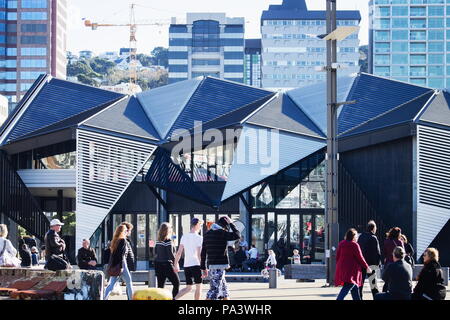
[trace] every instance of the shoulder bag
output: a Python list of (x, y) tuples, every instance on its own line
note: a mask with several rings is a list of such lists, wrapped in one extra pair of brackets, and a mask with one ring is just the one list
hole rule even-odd
[(3, 248), (0, 254), (0, 266), (5, 267), (16, 267), (14, 268), (20, 267), (21, 262), (22, 261), (15, 256), (14, 256), (8, 251), (6, 251), (7, 240), (8, 241), (10, 240), (5, 239)]

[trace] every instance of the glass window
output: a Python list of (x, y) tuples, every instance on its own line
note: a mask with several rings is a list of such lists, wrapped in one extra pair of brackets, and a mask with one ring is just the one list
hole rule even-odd
[(28, 80), (34, 80), (38, 78), (44, 72), (40, 71), (23, 71), (25, 72), (21, 72), (21, 79)]
[(408, 66), (392, 66), (392, 76), (408, 76)]
[(444, 16), (444, 6), (428, 6), (428, 16)]
[(17, 56), (17, 48), (7, 48), (6, 51), (6, 55), (9, 56)]
[(450, 54), (447, 54), (446, 56), (446, 60), (447, 64), (450, 64)]
[(17, 12), (7, 12), (7, 20), (17, 20)]
[(378, 41), (390, 40), (389, 33), (389, 31), (375, 31), (375, 40)]
[(429, 18), (428, 21), (428, 27), (431, 28), (443, 28), (444, 26), (444, 19), (442, 18)]
[(21, 91), (27, 91), (33, 84), (34, 83), (21, 83)]
[(444, 50), (444, 42), (429, 42), (428, 47), (428, 52), (443, 52)]
[(252, 229), (252, 233), (251, 234), (252, 238), (251, 240), (251, 244), (254, 244), (260, 254), (261, 254), (265, 251), (264, 242), (264, 234), (266, 222), (265, 219), (265, 215), (261, 214), (252, 214), (251, 216), (252, 226), (251, 224)]
[(46, 44), (47, 42), (47, 36), (21, 36), (21, 43), (24, 44)]
[(374, 19), (374, 28), (378, 29), (381, 28), (387, 29), (390, 28), (390, 19), (388, 18), (377, 18), (379, 19)]
[(424, 66), (411, 66), (410, 69), (410, 76), (426, 76), (426, 67)]
[(418, 85), (422, 85), (425, 86), (426, 84), (426, 78), (411, 78), (410, 81), (410, 83)]
[(429, 66), (428, 69), (428, 75), (431, 76), (443, 76), (444, 70), (445, 69), (441, 66)]
[(411, 7), (410, 10), (410, 15), (413, 16), (426, 16), (426, 7)]
[(392, 57), (392, 63), (395, 64), (408, 64), (408, 54), (393, 54)]
[(408, 42), (400, 41), (399, 42), (395, 41), (397, 42), (392, 42), (392, 52), (407, 52), (409, 51), (408, 46)]
[(408, 6), (393, 6), (392, 9), (392, 16), (408, 16)]
[(305, 182), (301, 184), (301, 200), (302, 198), (301, 208), (325, 208), (325, 182)]
[(21, 19), (24, 20), (47, 20), (47, 12), (22, 12), (21, 15)]
[(413, 42), (410, 44), (411, 52), (426, 52), (426, 43), (422, 42)]
[(442, 30), (429, 30), (428, 33), (428, 40), (444, 40), (444, 31)]
[(392, 40), (408, 40), (408, 30), (393, 30), (392, 33)]
[(21, 60), (21, 67), (32, 68), (44, 68), (48, 65), (47, 64), (46, 60), (42, 59), (24, 59), (26, 60)]
[(47, 8), (47, 0), (22, 0), (22, 8)]
[(390, 63), (390, 56), (388, 55), (380, 55), (376, 54), (374, 58), (374, 63), (377, 65), (389, 65)]
[(17, 1), (11, 1), (11, 0), (7, 2), (7, 8), (12, 9), (16, 9), (17, 7)]
[(384, 76), (390, 76), (390, 67), (386, 66), (375, 66), (374, 71), (375, 71), (375, 75)]
[(428, 86), (434, 88), (444, 88), (444, 78), (429, 78), (428, 81)]
[(444, 4), (445, 2), (445, 0), (427, 0), (427, 3), (430, 4)]
[(375, 42), (375, 52), (378, 53), (389, 53), (390, 51), (390, 43), (381, 43), (377, 42), (376, 44)]
[(410, 63), (413, 64), (426, 64), (426, 55), (424, 54), (411, 54), (410, 57)]
[(390, 16), (390, 7), (376, 7), (375, 10), (375, 15), (378, 16), (382, 16), (382, 17), (386, 16)]
[(410, 31), (410, 39), (413, 40), (426, 40), (426, 31)]
[(24, 32), (47, 32), (47, 24), (22, 24), (21, 27), (21, 31)]
[(391, 4), (407, 4), (408, 2), (408, 0), (391, 0)]
[(431, 64), (443, 64), (444, 62), (444, 55), (442, 54), (429, 54), (428, 57), (428, 63)]
[(46, 56), (47, 52), (47, 48), (44, 48), (35, 47), (31, 48), (21, 48), (21, 55), (26, 56)]
[(426, 20), (427, 19), (410, 19), (410, 27), (413, 28), (426, 28), (427, 25)]
[(392, 28), (408, 28), (408, 19), (406, 18), (393, 18), (392, 21)]
[(391, 0), (375, 0), (375, 4), (389, 4), (389, 1)]

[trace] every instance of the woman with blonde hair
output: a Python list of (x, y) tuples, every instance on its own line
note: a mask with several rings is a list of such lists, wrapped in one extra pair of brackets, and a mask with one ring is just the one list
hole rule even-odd
[(419, 275), (417, 284), (413, 291), (412, 298), (414, 300), (444, 300), (446, 296), (446, 289), (443, 274), (441, 267), (439, 263), (439, 253), (437, 249), (433, 248), (427, 248), (423, 254), (424, 262), (424, 266)]
[(107, 300), (117, 281), (121, 276), (124, 278), (126, 283), (128, 300), (131, 300), (133, 295), (132, 280), (130, 272), (128, 268), (126, 258), (128, 254), (128, 248), (126, 244), (126, 238), (128, 233), (126, 225), (119, 225), (116, 229), (112, 240), (110, 249), (111, 251), (110, 258), (107, 271), (110, 276), (110, 281), (104, 295), (104, 300)]
[(7, 226), (4, 224), (0, 224), (0, 266), (14, 266), (11, 264), (19, 264), (15, 266), (18, 267), (20, 266), (20, 260), (19, 262), (17, 258), (15, 258), (17, 254), (17, 251), (13, 246), (10, 240), (7, 239), (8, 231)]
[(162, 223), (158, 231), (158, 238), (155, 247), (155, 271), (157, 279), (158, 284), (158, 288), (164, 288), (164, 285), (167, 278), (169, 279), (173, 286), (172, 293), (174, 300), (177, 295), (179, 291), (180, 280), (177, 273), (174, 268), (175, 255), (175, 251), (172, 242), (172, 233), (173, 235), (172, 226), (168, 222)]

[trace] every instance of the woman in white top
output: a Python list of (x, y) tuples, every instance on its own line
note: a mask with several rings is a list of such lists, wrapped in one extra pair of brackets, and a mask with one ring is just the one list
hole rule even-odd
[(4, 224), (0, 224), (0, 266), (4, 265), (4, 261), (3, 257), (5, 253), (9, 253), (12, 256), (16, 256), (17, 252), (17, 251), (13, 246), (10, 240), (7, 239), (8, 231), (7, 226)]
[(277, 263), (275, 254), (273, 250), (268, 250), (268, 259), (266, 261), (266, 265), (270, 268), (276, 268)]

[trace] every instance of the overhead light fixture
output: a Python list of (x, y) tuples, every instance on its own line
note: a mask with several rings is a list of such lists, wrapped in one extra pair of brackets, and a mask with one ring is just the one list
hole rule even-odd
[(326, 40), (334, 40), (341, 41), (345, 39), (350, 35), (354, 33), (359, 31), (360, 27), (358, 26), (341, 26), (336, 29), (330, 33), (326, 35), (322, 35), (318, 36), (320, 38)]

